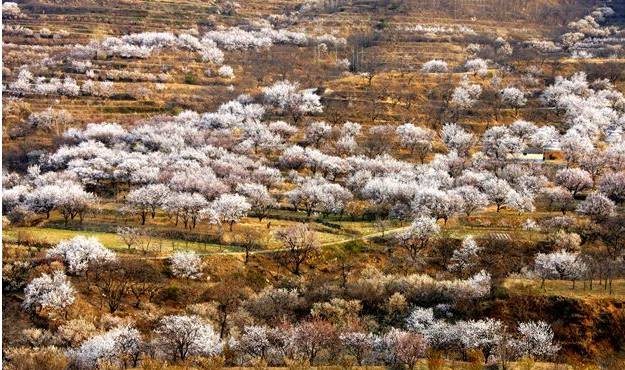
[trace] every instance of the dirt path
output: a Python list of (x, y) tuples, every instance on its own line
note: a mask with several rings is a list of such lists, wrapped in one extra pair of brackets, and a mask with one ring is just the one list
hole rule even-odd
[[(353, 241), (362, 240), (363, 241), (378, 237), (397, 233), (408, 228), (410, 226), (405, 226), (397, 228), (391, 229), (382, 232), (378, 232), (343, 240), (325, 243), (320, 245), (321, 248), (349, 243)], [(238, 256), (243, 257), (246, 252), (238, 251), (224, 251), (218, 252), (197, 253), (198, 256)], [(132, 259), (155, 260), (161, 260), (169, 258), (169, 256), (143, 256), (123, 254), (117, 253), (120, 257)], [(288, 248), (280, 248), (276, 249), (271, 249), (250, 251), (249, 255), (261, 255), (278, 253), (288, 251)]]

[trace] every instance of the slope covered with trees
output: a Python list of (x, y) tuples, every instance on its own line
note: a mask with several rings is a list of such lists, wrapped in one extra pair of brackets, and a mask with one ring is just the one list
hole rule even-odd
[(407, 0), (389, 1), (79, 1), (3, 2), (3, 365), (10, 369), (179, 368), (264, 367), (308, 368), (317, 366), (415, 368), (556, 368), (563, 364), (613, 369), (623, 366), (625, 327), (625, 60), (624, 2)]

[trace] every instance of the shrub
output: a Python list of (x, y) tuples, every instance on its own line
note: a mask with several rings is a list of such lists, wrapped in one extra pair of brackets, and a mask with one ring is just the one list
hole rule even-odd
[(7, 348), (3, 360), (3, 364), (7, 370), (38, 370), (42, 369), (53, 370), (62, 370), (66, 369), (69, 362), (62, 349), (52, 346), (48, 347), (38, 348), (27, 348), (23, 347), (13, 348)]
[(191, 73), (186, 73), (188, 74), (185, 74), (184, 82), (187, 84), (195, 84), (197, 79), (195, 75)]

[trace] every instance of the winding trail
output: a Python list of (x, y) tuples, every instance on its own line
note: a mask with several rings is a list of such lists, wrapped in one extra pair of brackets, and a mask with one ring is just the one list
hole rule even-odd
[[(404, 226), (398, 228), (390, 229), (383, 232), (378, 232), (337, 241), (320, 244), (321, 248), (345, 244), (350, 242), (359, 240), (363, 241), (400, 232), (408, 228), (410, 226)], [(215, 252), (197, 253), (198, 256), (238, 256), (243, 257), (246, 253), (243, 251), (223, 251), (219, 252)], [(152, 260), (161, 260), (168, 259), (170, 256), (141, 256), (132, 254), (124, 254), (118, 253), (119, 257), (131, 259)], [(279, 248), (275, 249), (270, 249), (250, 251), (249, 255), (268, 255), (287, 251), (290, 249), (284, 248)]]

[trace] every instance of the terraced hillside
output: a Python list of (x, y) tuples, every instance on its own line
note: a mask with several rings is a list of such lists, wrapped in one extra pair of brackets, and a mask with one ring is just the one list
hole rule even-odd
[[(466, 45), (503, 37), (515, 46), (527, 40), (554, 37), (569, 20), (584, 14), (593, 3), (580, 1), (554, 2), (536, 0), (529, 2), (473, 1), (389, 1), (343, 1), (309, 2), (304, 10), (299, 1), (246, 1), (235, 4), (225, 1), (94, 1), (50, 2), (27, 1), (19, 3), (25, 16), (18, 19), (5, 19), (4, 44), (4, 81), (9, 83), (16, 78), (20, 68), (30, 65), (47, 77), (70, 77), (81, 83), (89, 79), (113, 81), (114, 91), (109, 97), (25, 95), (13, 110), (14, 104), (5, 104), (4, 135), (19, 137), (21, 129), (12, 127), (30, 112), (38, 112), (53, 106), (67, 111), (83, 123), (105, 121), (131, 123), (141, 118), (184, 110), (211, 111), (220, 104), (243, 92), (253, 93), (277, 78), (287, 78), (299, 81), (304, 86), (329, 87), (327, 98), (335, 107), (331, 112), (341, 111), (354, 120), (391, 122), (431, 116), (430, 107), (441, 102), (427, 100), (429, 85), (413, 74), (426, 60), (443, 59), (455, 67), (467, 60)], [(66, 60), (76, 45), (100, 41), (109, 36), (119, 36), (132, 33), (165, 31), (201, 33), (219, 27), (260, 27), (263, 22), (313, 35), (331, 34), (346, 38), (347, 44), (322, 50), (310, 45), (273, 45), (270, 50), (225, 51), (227, 63), (234, 68), (235, 78), (223, 78), (209, 65), (192, 53), (181, 50), (162, 50), (146, 58), (96, 58), (86, 67), (75, 68)], [(343, 79), (344, 69), (336, 64), (345, 58), (351, 61), (351, 68), (357, 72), (393, 73), (402, 77), (390, 82), (383, 76), (372, 85), (359, 83), (352, 77)], [(19, 155), (21, 139), (3, 141), (5, 152)], [(51, 145), (49, 136), (34, 139), (45, 146)], [(54, 61), (48, 68), (40, 63), (46, 60)], [(92, 71), (91, 78), (84, 75), (87, 70)]]
[[(462, 52), (469, 42), (499, 36), (521, 40), (553, 34), (567, 21), (584, 12), (589, 4), (568, 3), (563, 5), (534, 1), (526, 5), (524, 10), (515, 5), (502, 6), (502, 1), (453, 1), (446, 5), (436, 1), (426, 2), (403, 1), (385, 6), (375, 1), (328, 1), (329, 7), (315, 8), (284, 21), (290, 28), (315, 34), (332, 33), (344, 37), (375, 32), (373, 43), (364, 54), (371, 55), (382, 68), (403, 71), (416, 70), (425, 60), (442, 58), (458, 64), (467, 56)], [(35, 36), (5, 33), (5, 66), (6, 80), (10, 81), (22, 65), (66, 53), (76, 44), (83, 44), (106, 37), (146, 31), (167, 31), (182, 32), (193, 29), (201, 33), (218, 26), (241, 26), (252, 25), (284, 11), (293, 11), (302, 5), (296, 1), (246, 1), (233, 8), (233, 15), (228, 15), (228, 2), (181, 1), (92, 1), (62, 3), (27, 1), (22, 3), (26, 18), (5, 21), (6, 26), (19, 25), (33, 31)], [(351, 45), (321, 56), (309, 47), (278, 47), (268, 56), (261, 52), (231, 53), (225, 58), (238, 70), (235, 81), (203, 76), (206, 65), (193, 56), (178, 52), (167, 52), (142, 60), (107, 59), (94, 61), (92, 69), (98, 72), (125, 70), (146, 73), (168, 73), (170, 77), (163, 92), (153, 91), (149, 94), (135, 94), (146, 85), (139, 82), (121, 82), (116, 88), (121, 96), (109, 100), (97, 99), (80, 105), (89, 110), (80, 114), (87, 120), (109, 120), (127, 122), (137, 118), (188, 106), (208, 112), (229, 97), (226, 87), (233, 83), (239, 91), (252, 90), (264, 81), (254, 71), (259, 70), (268, 76), (280, 74), (300, 80), (307, 85), (322, 85), (341, 73), (330, 64), (337, 59), (352, 58), (355, 53)], [(425, 36), (410, 30), (411, 26), (421, 24), (461, 24), (476, 32), (468, 36), (456, 35), (452, 31), (439, 37)], [(533, 14), (541, 11), (550, 15), (550, 8), (567, 13), (548, 26)], [(26, 99), (34, 111), (42, 110), (54, 102), (53, 98), (38, 98)], [(66, 68), (47, 70), (48, 75), (71, 76), (80, 82), (84, 77)], [(57, 103), (71, 111), (77, 110), (75, 101), (80, 99), (64, 99)], [(506, 12), (519, 12), (519, 17), (500, 16), (484, 9), (500, 9)], [(57, 38), (36, 34), (44, 28), (64, 34)], [(133, 95), (149, 95), (144, 100)], [(186, 75), (194, 75), (193, 79), (184, 80)], [(430, 9), (450, 9), (443, 12)]]
[(47, 0), (3, 1), (3, 224), (3, 367), (11, 370), (62, 369), (376, 368), (412, 369), (623, 369), (625, 350), (625, 0)]

